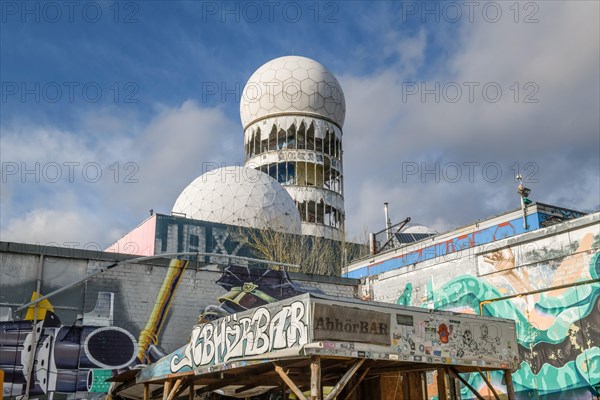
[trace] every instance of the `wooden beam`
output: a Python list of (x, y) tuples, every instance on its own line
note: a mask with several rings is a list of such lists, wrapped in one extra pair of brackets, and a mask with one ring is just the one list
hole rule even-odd
[(164, 382), (163, 389), (163, 400), (167, 400), (170, 391), (171, 383), (173, 383), (169, 380), (167, 380)]
[(168, 400), (173, 400), (177, 391), (181, 385), (184, 379), (180, 378), (176, 380), (175, 383), (172, 388), (169, 392), (167, 399)]
[(446, 373), (444, 369), (443, 368), (439, 368), (438, 370), (437, 368), (437, 379), (438, 395), (438, 399), (441, 400), (448, 400), (448, 397), (446, 383)]
[(325, 400), (331, 400), (335, 398), (344, 388), (348, 382), (365, 361), (364, 358), (357, 361), (344, 375), (340, 381), (336, 384), (332, 390), (328, 395)]
[(359, 377), (357, 381), (348, 392), (344, 400), (349, 400), (352, 395), (357, 389), (371, 369), (371, 367), (367, 367), (362, 373)]
[(311, 358), (311, 362), (310, 367), (311, 373), (310, 396), (311, 400), (322, 400), (321, 383), (321, 360), (319, 356), (314, 356), (314, 354)]
[(184, 381), (178, 389), (176, 390), (174, 398), (175, 399), (181, 396), (181, 394), (193, 384), (193, 377), (191, 378), (187, 378), (189, 379), (184, 378), (183, 377)]
[(303, 393), (289, 377), (285, 371), (278, 365), (275, 365), (275, 370), (277, 373), (281, 378), (294, 393), (295, 393), (299, 400), (307, 400)]
[(149, 384), (147, 383), (144, 384), (144, 389), (143, 400), (149, 400), (149, 393), (150, 395)]
[(506, 382), (507, 390), (508, 400), (514, 400), (516, 399), (512, 377), (511, 371), (507, 369), (504, 372)]
[(395, 375), (399, 372), (417, 372), (422, 371), (424, 372), (436, 370), (436, 365), (418, 364), (410, 364), (405, 366), (388, 367), (382, 368), (372, 368), (371, 374), (377, 374), (377, 375), (389, 373)]
[(500, 400), (500, 398), (494, 387), (486, 376), (481, 369), (477, 368), (477, 370), (480, 375), (484, 381), (491, 390), (496, 400)]
[(463, 383), (466, 387), (470, 389), (473, 394), (480, 400), (485, 400), (477, 391), (477, 390), (470, 385), (465, 379), (461, 377), (457, 371), (452, 368), (448, 369), (452, 375), (453, 375)]

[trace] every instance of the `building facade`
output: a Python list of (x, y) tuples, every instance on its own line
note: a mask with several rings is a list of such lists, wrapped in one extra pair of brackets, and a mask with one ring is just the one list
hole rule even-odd
[[(586, 215), (567, 209), (534, 203), (528, 210), (527, 229), (523, 224), (521, 211), (511, 212), (355, 262), (349, 266), (347, 276), (362, 277), (361, 296), (366, 299), (440, 310), (449, 310), (511, 319), (517, 321), (517, 337), (519, 345), (520, 368), (512, 375), (518, 399), (575, 399), (596, 400), (600, 391), (600, 213)], [(487, 387), (479, 375), (471, 374), (469, 380), (471, 385), (485, 392)], [(491, 380), (499, 392), (506, 391), (501, 375), (492, 373)], [(464, 387), (463, 398), (472, 398), (471, 392)], [(479, 348), (488, 345), (485, 338), (480, 338)]]

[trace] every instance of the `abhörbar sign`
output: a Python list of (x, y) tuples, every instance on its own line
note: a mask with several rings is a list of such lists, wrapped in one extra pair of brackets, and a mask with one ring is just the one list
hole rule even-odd
[(313, 314), (313, 327), (314, 340), (323, 340), (357, 342), (387, 345), (391, 344), (390, 330), (391, 314), (387, 313), (350, 307), (345, 307), (320, 303), (314, 303)]

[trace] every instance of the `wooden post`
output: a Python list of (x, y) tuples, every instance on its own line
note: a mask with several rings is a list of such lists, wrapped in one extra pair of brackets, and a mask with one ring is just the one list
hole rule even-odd
[(147, 383), (144, 384), (144, 389), (143, 400), (149, 400), (149, 384)]
[(189, 387), (188, 400), (194, 400), (195, 393), (194, 392), (194, 384), (193, 380), (192, 380)]
[(445, 367), (446, 377), (448, 382), (449, 396), (449, 400), (458, 400), (459, 398), (458, 394), (457, 393), (457, 384), (456, 380), (450, 373), (449, 369)]
[(443, 368), (438, 368), (437, 371), (437, 377), (438, 395), (438, 399), (441, 400), (448, 400), (448, 396), (446, 384), (446, 374)]
[(516, 398), (512, 379), (512, 375), (510, 370), (505, 370), (504, 374), (505, 374), (506, 385), (507, 389), (508, 400), (515, 400)]
[(311, 356), (311, 366), (310, 364), (311, 373), (310, 396), (311, 400), (322, 400), (321, 385), (321, 365), (319, 356)]

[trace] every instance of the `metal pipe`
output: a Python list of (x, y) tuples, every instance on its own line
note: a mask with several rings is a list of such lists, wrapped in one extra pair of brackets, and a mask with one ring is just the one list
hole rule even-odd
[(65, 291), (77, 285), (85, 282), (103, 273), (108, 270), (124, 264), (135, 263), (156, 259), (173, 257), (178, 256), (190, 256), (194, 255), (198, 257), (203, 256), (216, 256), (224, 258), (235, 259), (247, 261), (253, 261), (257, 263), (287, 267), (300, 268), (298, 265), (265, 260), (256, 259), (248, 257), (215, 253), (191, 252), (177, 252), (175, 253), (166, 253), (158, 255), (137, 257), (121, 261), (103, 267), (98, 271), (86, 277), (79, 280), (54, 291), (44, 296), (35, 299), (35, 300), (25, 304), (16, 309), (15, 312), (20, 311), (45, 299), (49, 298)]
[(375, 255), (377, 253), (376, 242), (376, 238), (375, 233), (370, 233), (369, 238), (369, 251), (371, 255)]
[[(26, 386), (24, 396), (24, 400), (29, 400), (29, 394), (30, 388), (34, 367), (34, 363), (37, 346), (38, 337), (36, 328), (38, 317), (38, 302), (34, 302), (34, 312), (32, 330), (32, 340), (30, 357), (29, 362), (30, 369), (27, 374)], [(41, 282), (43, 274), (44, 255), (40, 253), (40, 257), (38, 265), (38, 272), (35, 297), (37, 298), (40, 293), (41, 287)]]
[(388, 202), (385, 202), (384, 205), (385, 223), (387, 235), (387, 241), (389, 241), (390, 240), (392, 236), (391, 229), (391, 221), (389, 217), (389, 213)]
[(517, 294), (506, 296), (496, 298), (482, 301), (480, 301), (480, 315), (482, 315), (482, 309), (484, 305), (499, 301), (525, 296), (532, 295), (549, 291), (558, 290), (566, 288), (579, 286), (583, 285), (596, 283), (600, 282), (600, 278), (599, 278), (578, 282), (566, 284), (548, 288), (544, 288)]
[(527, 219), (527, 212), (525, 203), (522, 195), (521, 194), (520, 199), (523, 216), (523, 226), (526, 231), (528, 229), (527, 222), (526, 217)]

